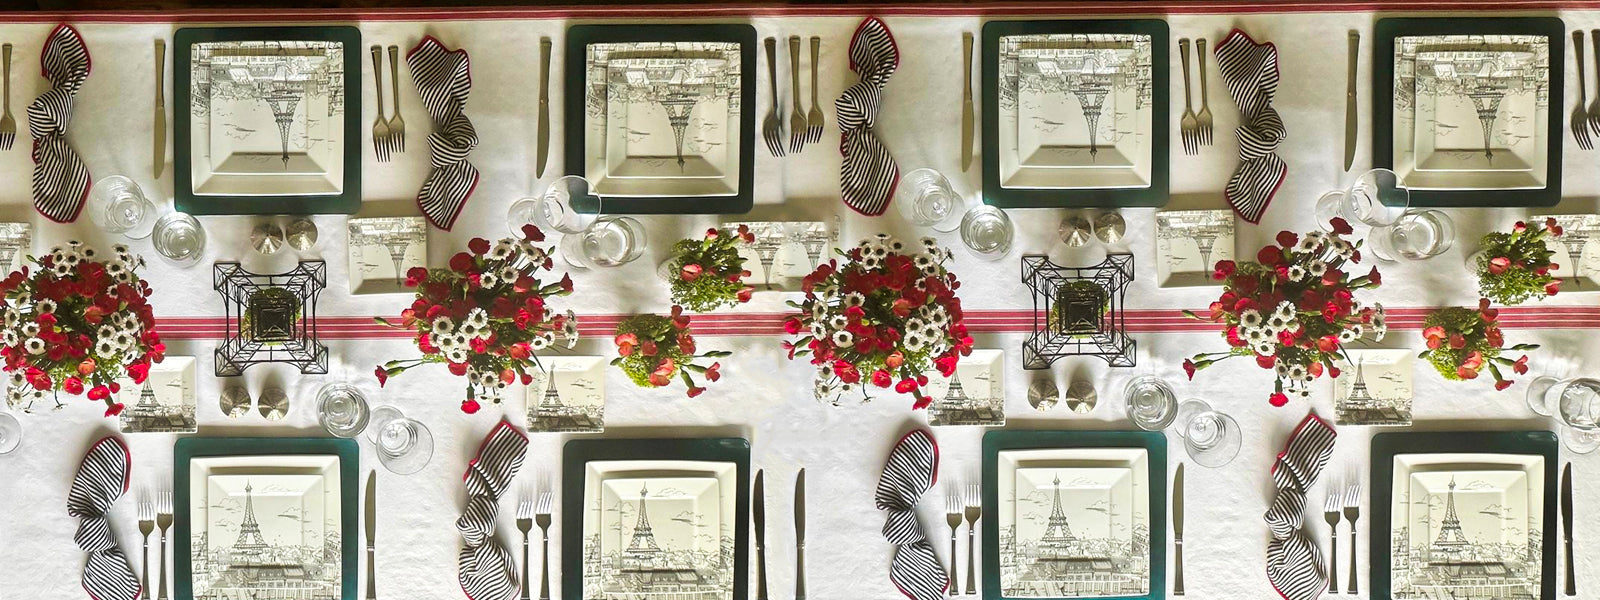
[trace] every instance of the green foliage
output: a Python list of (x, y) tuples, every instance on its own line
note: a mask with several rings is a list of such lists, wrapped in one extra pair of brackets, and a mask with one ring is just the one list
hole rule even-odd
[[(737, 246), (742, 240), (734, 235), (720, 235), (709, 239), (686, 239), (678, 241), (673, 247), (673, 253), (667, 264), (673, 302), (695, 312), (710, 312), (718, 308), (735, 306), (748, 299), (748, 294), (741, 300), (740, 293), (748, 287), (743, 281), (745, 271), (743, 265), (746, 259), (739, 255)], [(685, 265), (699, 266), (700, 273), (688, 279), (682, 271)]]
[[(1482, 296), (1504, 305), (1517, 305), (1532, 299), (1550, 295), (1546, 288), (1557, 279), (1549, 273), (1554, 252), (1545, 243), (1549, 230), (1533, 225), (1524, 231), (1508, 233), (1498, 232), (1486, 234), (1481, 241), (1482, 251), (1475, 259), (1474, 270), (1478, 277), (1479, 291)], [(1509, 265), (1500, 273), (1492, 272), (1490, 262), (1497, 258), (1509, 259)]]

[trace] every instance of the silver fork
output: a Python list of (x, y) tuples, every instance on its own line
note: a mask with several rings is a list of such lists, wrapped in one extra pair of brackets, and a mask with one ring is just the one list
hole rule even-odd
[(965, 501), (966, 505), (964, 512), (968, 527), (968, 567), (965, 594), (970, 595), (976, 594), (975, 579), (975, 562), (974, 558), (975, 538), (975, 527), (982, 514), (981, 499), (981, 487), (976, 484), (968, 484), (966, 488)]
[(16, 124), (10, 109), (10, 65), (13, 46), (9, 43), (5, 43), (0, 49), (1, 61), (3, 61), (4, 93), (4, 112), (0, 119), (0, 151), (10, 150), (14, 142), (16, 131)]
[(405, 126), (399, 105), (398, 49), (396, 45), (390, 45), (388, 48), (391, 70), (393, 116), (388, 123), (391, 152), (401, 153), (405, 152)]
[(1202, 108), (1196, 116), (1198, 127), (1198, 138), (1201, 145), (1212, 145), (1213, 119), (1211, 111), (1209, 110), (1206, 59), (1208, 46), (1205, 38), (1198, 38), (1195, 47), (1199, 69), (1198, 73), (1202, 91)]
[[(1591, 102), (1588, 108), (1588, 123), (1590, 127), (1596, 134), (1600, 134), (1600, 93), (1597, 93), (1597, 97)], [(1600, 83), (1600, 29), (1590, 31), (1593, 37), (1594, 44), (1595, 66), (1597, 79), (1597, 83)]]
[(1351, 477), (1350, 482), (1345, 489), (1343, 515), (1350, 524), (1351, 553), (1347, 593), (1354, 596), (1358, 592), (1356, 569), (1357, 539), (1357, 523), (1360, 513), (1359, 508), (1362, 490), (1360, 479), (1356, 477)]
[(389, 139), (389, 128), (383, 106), (381, 76), (381, 45), (372, 45), (371, 52), (376, 91), (377, 115), (372, 131), (374, 149), (376, 157), (379, 162), (388, 162), (390, 156), (388, 147)]
[(521, 600), (529, 600), (530, 596), (529, 563), (529, 535), (533, 525), (534, 499), (530, 489), (525, 484), (520, 491), (516, 514), (516, 525), (523, 535), (522, 553)]
[(147, 493), (141, 495), (141, 499), (138, 505), (139, 530), (143, 538), (141, 561), (141, 598), (149, 600), (148, 571), (148, 549), (149, 537), (155, 529), (155, 508)]
[(1589, 116), (1586, 112), (1587, 99), (1586, 101), (1585, 63), (1583, 53), (1584, 34), (1581, 30), (1573, 32), (1573, 44), (1576, 60), (1578, 66), (1577, 70), (1579, 81), (1579, 99), (1573, 109), (1570, 121), (1570, 128), (1577, 145), (1584, 150), (1591, 150), (1593, 146), (1589, 131)]
[(790, 149), (792, 153), (799, 154), (807, 140), (807, 118), (802, 109), (800, 86), (800, 48), (801, 42), (799, 36), (790, 36), (789, 41), (791, 64), (792, 92), (793, 104), (790, 120)]
[(1330, 554), (1326, 570), (1329, 580), (1329, 594), (1338, 594), (1337, 573), (1337, 531), (1340, 518), (1340, 512), (1341, 508), (1339, 492), (1339, 487), (1336, 481), (1329, 481), (1329, 487), (1324, 506), (1325, 519), (1330, 527)]
[(1184, 75), (1185, 99), (1185, 109), (1180, 122), (1180, 134), (1185, 154), (1194, 155), (1198, 153), (1197, 142), (1197, 131), (1198, 125), (1197, 118), (1192, 108), (1190, 88), (1190, 68), (1189, 64), (1190, 40), (1184, 37), (1180, 42), (1180, 53)]
[(819, 107), (818, 96), (818, 62), (821, 40), (819, 36), (812, 36), (810, 40), (811, 62), (811, 108), (808, 114), (808, 125), (806, 131), (806, 143), (816, 143), (820, 142), (825, 117)]
[(549, 541), (549, 528), (552, 523), (552, 513), (554, 494), (548, 476), (541, 478), (538, 497), (535, 509), (536, 513), (536, 523), (541, 528), (543, 546), (542, 555), (542, 568), (539, 600), (550, 600), (549, 583), (550, 564)]
[(947, 523), (950, 528), (950, 591), (953, 596), (959, 588), (957, 572), (959, 564), (957, 550), (958, 531), (963, 519), (964, 500), (958, 488), (950, 490), (946, 497), (946, 517)]
[(763, 128), (763, 137), (773, 157), (781, 157), (785, 155), (782, 139), (782, 121), (777, 92), (775, 63), (776, 59), (776, 40), (772, 37), (767, 37), (764, 42), (769, 70), (769, 76), (772, 104), (771, 110), (764, 119)]
[(160, 542), (158, 567), (160, 571), (159, 576), (158, 600), (167, 600), (166, 554), (168, 530), (173, 525), (173, 514), (172, 495), (170, 491), (162, 491), (157, 494), (157, 505), (156, 509), (158, 513), (156, 519), (160, 532)]

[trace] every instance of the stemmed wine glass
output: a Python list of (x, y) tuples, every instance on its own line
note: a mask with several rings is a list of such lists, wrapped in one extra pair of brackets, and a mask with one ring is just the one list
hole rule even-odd
[(0, 454), (5, 454), (14, 450), (20, 445), (22, 434), (22, 428), (19, 420), (9, 413), (0, 413)]
[(1229, 415), (1216, 411), (1202, 400), (1192, 399), (1183, 402), (1179, 407), (1176, 420), (1178, 427), (1175, 432), (1183, 439), (1186, 451), (1195, 462), (1205, 467), (1214, 468), (1226, 465), (1236, 457), (1242, 444), (1242, 433), (1236, 421)]
[(1559, 379), (1548, 376), (1541, 376), (1533, 380), (1527, 393), (1527, 402), (1534, 412), (1543, 416), (1555, 416), (1564, 426), (1563, 442), (1574, 453), (1585, 454), (1600, 448), (1600, 380), (1589, 378), (1577, 378)]
[(1014, 233), (1014, 225), (1005, 212), (1000, 208), (984, 204), (976, 206), (967, 211), (961, 220), (959, 228), (961, 238), (965, 245), (979, 257), (988, 260), (998, 259), (1006, 254), (1011, 249)]
[(95, 183), (91, 189), (86, 210), (92, 223), (110, 233), (118, 233), (132, 239), (141, 239), (150, 235), (156, 210), (154, 203), (148, 199), (140, 186), (130, 178), (119, 175), (111, 175)]
[(1361, 175), (1343, 192), (1330, 192), (1318, 200), (1316, 207), (1316, 217), (1322, 229), (1331, 231), (1330, 221), (1336, 217), (1365, 224), (1372, 227), (1381, 227), (1395, 223), (1408, 210), (1410, 199), (1409, 190), (1400, 182), (1397, 173), (1387, 169), (1373, 169)]
[(398, 408), (386, 405), (372, 410), (368, 420), (367, 437), (376, 447), (379, 462), (392, 472), (401, 475), (408, 475), (420, 471), (430, 460), (433, 449), (433, 440), (430, 430), (421, 422), (404, 416)]
[(529, 223), (564, 234), (580, 233), (583, 226), (583, 219), (573, 206), (572, 199), (591, 195), (589, 182), (581, 176), (569, 175), (556, 179), (537, 196), (518, 200), (508, 209), (507, 221), (513, 235), (520, 236), (522, 227)]
[(579, 215), (578, 222), (588, 221), (575, 232), (565, 234), (560, 243), (562, 257), (570, 266), (581, 269), (617, 267), (629, 263), (643, 255), (647, 242), (647, 237), (643, 225), (636, 219), (626, 216), (603, 214), (600, 209), (601, 205), (597, 198), (597, 211), (591, 218), (587, 215)]

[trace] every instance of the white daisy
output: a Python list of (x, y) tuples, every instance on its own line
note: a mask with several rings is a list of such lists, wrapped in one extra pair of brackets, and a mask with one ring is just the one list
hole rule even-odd
[(1274, 356), (1276, 351), (1275, 345), (1268, 341), (1263, 341), (1255, 344), (1252, 349), (1257, 354), (1263, 356)]
[(939, 248), (938, 241), (932, 237), (925, 236), (919, 239), (921, 243), (926, 250), (931, 253), (936, 252)]
[(1353, 341), (1358, 338), (1353, 329), (1344, 329), (1339, 332), (1337, 336), (1339, 341), (1342, 343), (1348, 343)]
[(459, 348), (453, 348), (446, 352), (446, 358), (451, 362), (462, 363), (467, 361), (469, 357), (468, 353), (464, 350)]
[(529, 342), (530, 347), (535, 350), (541, 350), (549, 346), (549, 342), (541, 336), (534, 336)]
[(57, 303), (53, 300), (47, 298), (42, 300), (35, 305), (39, 313), (45, 314), (54, 313), (57, 307)]
[(1264, 320), (1260, 312), (1254, 309), (1247, 309), (1240, 314), (1240, 322), (1242, 326), (1249, 328), (1257, 328), (1262, 326)]
[(829, 318), (827, 322), (827, 327), (833, 330), (840, 330), (845, 328), (849, 323), (849, 319), (841, 314), (836, 314)]
[(1289, 376), (1289, 369), (1287, 365), (1279, 361), (1274, 367), (1276, 376), (1279, 378), (1285, 378)]
[(832, 341), (835, 346), (846, 348), (853, 346), (853, 335), (847, 331), (841, 330), (839, 331), (835, 331), (832, 335)]
[(499, 240), (492, 248), (488, 256), (491, 260), (505, 260), (511, 257), (515, 250), (515, 244), (509, 238)]
[(1327, 265), (1326, 263), (1320, 260), (1315, 260), (1310, 263), (1309, 270), (1312, 275), (1320, 278), (1326, 273)]
[(1287, 370), (1288, 377), (1292, 379), (1303, 379), (1307, 373), (1307, 369), (1304, 366), (1297, 364), (1290, 366)]
[(15, 330), (7, 329), (0, 333), (0, 343), (7, 347), (14, 346), (17, 344), (20, 339)]
[(499, 276), (494, 272), (490, 271), (486, 271), (480, 275), (479, 282), (483, 288), (492, 288), (498, 285), (500, 282)]
[(452, 334), (455, 330), (455, 323), (449, 316), (439, 316), (432, 322), (431, 330), (440, 334)]
[(1287, 274), (1290, 281), (1295, 282), (1303, 281), (1306, 277), (1307, 271), (1299, 265), (1294, 265), (1289, 268)]
[(24, 343), (24, 349), (30, 354), (36, 355), (45, 352), (45, 343), (42, 339), (36, 338), (28, 338)]
[(851, 292), (846, 294), (843, 301), (845, 306), (850, 307), (858, 307), (864, 305), (866, 299), (864, 295), (858, 292)]
[[(37, 322), (29, 321), (31, 322), (24, 323), (21, 329), (21, 335), (30, 337), (38, 335), (40, 331), (40, 327)], [(104, 327), (101, 329), (110, 329)]]

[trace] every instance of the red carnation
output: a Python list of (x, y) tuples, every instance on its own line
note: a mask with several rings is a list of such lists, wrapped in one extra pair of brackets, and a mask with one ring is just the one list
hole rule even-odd
[(521, 229), (524, 239), (535, 242), (544, 241), (545, 237), (541, 230), (537, 227), (531, 224), (525, 224)]
[(699, 264), (686, 264), (681, 267), (680, 272), (681, 279), (686, 282), (695, 282), (701, 275), (703, 269)]
[(469, 271), (474, 265), (474, 259), (472, 255), (464, 252), (455, 254), (449, 261), (449, 267), (454, 271), (463, 273)]
[(1257, 261), (1262, 264), (1270, 267), (1275, 266), (1283, 259), (1282, 252), (1277, 246), (1265, 246), (1258, 252)]
[(450, 362), (448, 365), (448, 369), (451, 374), (457, 376), (462, 376), (466, 375), (469, 366), (465, 363), (457, 362)]
[(1500, 275), (1504, 273), (1509, 269), (1511, 262), (1509, 258), (1505, 257), (1492, 257), (1487, 264), (1487, 269), (1491, 275)]
[(1182, 367), (1188, 378), (1192, 380), (1196, 372), (1197, 368), (1196, 364), (1191, 360), (1185, 359), (1182, 364)]
[[(110, 389), (104, 385), (96, 385), (88, 391), (88, 398), (94, 400), (105, 400), (109, 398), (111, 394)], [(49, 387), (48, 385), (43, 387)]]
[(387, 370), (380, 366), (375, 368), (375, 375), (380, 384), (380, 388), (384, 386), (389, 376)]
[(1288, 248), (1295, 246), (1299, 240), (1298, 235), (1290, 231), (1281, 231), (1276, 235), (1276, 240), (1279, 245), (1283, 247)]
[(474, 238), (468, 242), (468, 247), (471, 252), (478, 255), (486, 254), (490, 249), (490, 244), (488, 240), (481, 238)]
[(119, 415), (125, 408), (124, 404), (118, 403), (110, 405), (107, 409), (104, 414), (105, 417), (111, 417)]
[(1330, 221), (1330, 225), (1334, 234), (1345, 235), (1353, 233), (1353, 228), (1346, 220), (1340, 217), (1335, 217)]
[(1225, 280), (1235, 272), (1236, 268), (1236, 263), (1231, 260), (1223, 260), (1217, 262), (1214, 269), (1213, 278), (1216, 280)]
[(687, 397), (691, 398), (695, 398), (702, 394), (707, 390), (703, 387), (696, 387), (690, 386), (687, 391)]
[(878, 369), (873, 372), (872, 377), (872, 383), (878, 387), (888, 388), (893, 382), (892, 377), (889, 372), (883, 369)]
[(462, 411), (467, 414), (474, 414), (479, 411), (481, 407), (479, 403), (474, 399), (469, 398), (463, 401), (460, 407)]
[(1497, 380), (1494, 386), (1496, 391), (1502, 391), (1508, 388), (1515, 382), (1511, 380)]
[(1277, 407), (1285, 406), (1288, 402), (1288, 398), (1283, 392), (1275, 392), (1269, 398), (1269, 402), (1272, 406)]
[(63, 391), (73, 395), (77, 395), (83, 393), (84, 389), (83, 381), (75, 377), (69, 377), (63, 381)]
[(717, 362), (708, 367), (705, 372), (705, 376), (708, 381), (714, 382), (720, 380), (720, 363)]
[(143, 384), (147, 378), (150, 367), (150, 363), (135, 363), (127, 367), (127, 373), (134, 383), (139, 384)]

